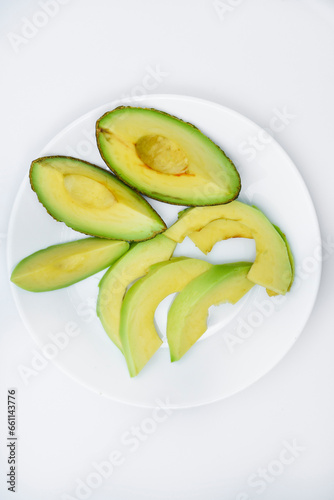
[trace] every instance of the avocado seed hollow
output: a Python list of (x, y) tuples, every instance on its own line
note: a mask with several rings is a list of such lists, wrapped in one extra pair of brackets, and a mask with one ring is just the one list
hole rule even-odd
[(172, 140), (161, 135), (146, 135), (139, 138), (135, 145), (137, 154), (142, 161), (144, 163), (150, 168), (158, 172), (166, 174), (179, 175), (187, 172), (189, 163), (188, 159), (183, 150)]

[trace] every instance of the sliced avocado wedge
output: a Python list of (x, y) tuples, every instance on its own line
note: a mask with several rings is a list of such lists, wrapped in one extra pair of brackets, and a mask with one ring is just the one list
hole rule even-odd
[(97, 143), (102, 157), (110, 169), (126, 183), (150, 197), (169, 203), (184, 205), (209, 205), (225, 203), (237, 198), (240, 188), (240, 177), (234, 165), (221, 149), (193, 125), (157, 109), (121, 106), (105, 114), (97, 121), (96, 130)]
[(252, 264), (247, 262), (239, 262), (239, 263), (216, 265), (193, 280), (177, 295), (172, 304), (168, 314), (167, 325), (167, 337), (170, 349), (171, 361), (178, 361), (190, 348), (205, 332), (207, 328), (207, 319), (209, 307), (226, 302), (234, 304), (244, 296), (255, 284), (246, 278)]
[[(237, 221), (226, 219), (217, 219), (208, 224), (201, 229), (190, 234), (189, 237), (202, 252), (206, 254), (210, 252), (215, 244), (219, 241), (225, 240), (231, 238), (241, 238), (254, 239), (257, 241), (257, 234), (252, 232), (249, 227)], [(287, 291), (289, 291), (292, 285), (294, 278), (295, 267), (292, 252), (286, 236), (274, 223), (273, 226), (282, 238), (286, 246), (291, 267), (292, 276), (291, 277), (291, 281)], [(270, 297), (279, 294), (267, 288), (267, 292)], [(257, 248), (261, 247), (261, 242), (257, 243)]]
[(52, 246), (36, 252), (25, 258), (17, 264), (11, 275), (11, 281), (21, 288), (34, 292), (41, 292), (54, 290), (66, 287), (84, 279), (108, 267), (125, 253), (129, 247), (129, 243), (122, 241), (113, 241), (97, 238), (87, 238), (79, 240)]
[(128, 286), (134, 281), (147, 273), (151, 265), (167, 260), (171, 257), (177, 244), (163, 235), (158, 235), (150, 240), (139, 243), (133, 244), (127, 254), (111, 267), (105, 274), (99, 284), (99, 293), (97, 303), (97, 314), (106, 332), (110, 338), (121, 351), (122, 345), (120, 337), (120, 318), (122, 302)]
[(240, 222), (227, 219), (217, 219), (208, 224), (201, 229), (190, 234), (189, 237), (203, 253), (208, 254), (217, 242), (231, 238), (244, 238), (251, 239), (253, 238), (253, 234), (250, 228)]
[(130, 375), (135, 376), (139, 373), (160, 346), (162, 342), (154, 326), (154, 316), (156, 308), (163, 299), (172, 293), (179, 292), (193, 279), (211, 268), (212, 264), (202, 260), (180, 257), (153, 265), (147, 275), (137, 281), (126, 294), (122, 305), (120, 333), (124, 352)]
[(57, 220), (80, 232), (104, 238), (121, 239), (132, 241), (146, 240), (163, 231), (166, 227), (161, 218), (145, 200), (109, 172), (86, 162), (74, 158), (61, 156), (50, 156), (37, 159), (31, 163), (30, 178), (32, 188), (36, 193), (39, 200), (53, 217)]
[[(258, 209), (238, 201), (234, 201), (228, 204), (212, 207), (202, 207), (189, 209), (183, 212), (178, 221), (163, 234), (177, 242), (182, 242), (185, 236), (195, 237), (194, 241), (199, 248), (207, 251), (218, 241), (226, 236), (233, 234), (233, 227), (235, 223), (235, 235), (243, 234), (249, 237), (250, 232), (256, 243), (256, 259), (249, 272), (248, 279), (278, 294), (285, 294), (291, 286), (293, 275), (288, 248), (282, 236), (262, 212)], [(226, 220), (230, 221), (226, 225)]]

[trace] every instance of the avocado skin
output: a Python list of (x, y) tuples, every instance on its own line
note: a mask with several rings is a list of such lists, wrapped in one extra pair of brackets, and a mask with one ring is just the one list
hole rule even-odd
[[(167, 201), (161, 199), (161, 197), (154, 196), (155, 192), (147, 192), (141, 191), (135, 186), (130, 183), (118, 172), (109, 164), (103, 152), (99, 138), (99, 132), (103, 130), (100, 126), (100, 121), (106, 116), (112, 112), (125, 109), (140, 109), (153, 111), (162, 115), (173, 118), (191, 127), (203, 135), (216, 147), (219, 152), (223, 153), (226, 158), (231, 164), (233, 166), (234, 170), (238, 177), (238, 188), (233, 196), (225, 202), (228, 203), (232, 201), (238, 197), (242, 186), (241, 183), (241, 179), (240, 175), (231, 159), (227, 156), (225, 152), (195, 125), (171, 114), (154, 108), (146, 107), (140, 108), (133, 106), (119, 106), (110, 111), (108, 111), (99, 118), (96, 123), (96, 138), (98, 149), (103, 160), (109, 169), (124, 183), (140, 194), (144, 194), (149, 197), (158, 201), (166, 202), (166, 203), (174, 205), (185, 205), (181, 199), (179, 203), (171, 200)], [(219, 205), (222, 203), (218, 201), (217, 203), (203, 204), (187, 202), (186, 205), (190, 207), (203, 206), (210, 206)]]
[[(73, 228), (63, 221), (58, 220), (45, 206), (41, 200), (35, 188), (33, 180), (33, 172), (32, 174), (34, 163), (41, 162), (46, 159), (62, 159), (78, 161), (103, 172), (109, 174), (107, 170), (84, 160), (79, 159), (74, 157), (61, 155), (52, 155), (50, 156), (46, 156), (40, 157), (32, 161), (29, 172), (29, 180), (31, 188), (35, 192), (39, 202), (40, 202), (47, 212), (52, 218), (58, 222), (64, 222), (68, 227)], [(132, 188), (128, 185), (125, 186), (131, 189), (136, 192), (136, 194), (140, 196), (145, 204), (150, 207), (151, 211), (155, 214), (156, 218), (160, 221), (163, 227), (160, 231), (155, 232), (146, 239), (148, 240), (153, 238), (157, 235), (165, 231), (167, 228), (166, 224), (156, 210), (143, 198), (141, 194)], [(75, 229), (77, 231), (88, 236), (96, 237), (96, 235), (92, 233)], [(120, 180), (116, 175), (113, 179), (121, 184), (127, 184)], [(128, 241), (140, 242), (146, 240), (136, 239), (132, 239)], [(103, 236), (104, 239), (118, 240), (118, 238), (114, 238)]]

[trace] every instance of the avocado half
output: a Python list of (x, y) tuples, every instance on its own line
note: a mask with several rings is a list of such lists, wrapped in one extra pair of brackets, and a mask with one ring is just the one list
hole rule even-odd
[(237, 197), (241, 187), (239, 174), (231, 161), (220, 148), (198, 129), (194, 125), (156, 109), (122, 106), (104, 114), (97, 122), (96, 127), (97, 144), (102, 157), (110, 169), (127, 184), (150, 197), (169, 203), (182, 205), (197, 206), (221, 204), (229, 202)]
[(208, 311), (211, 306), (226, 302), (234, 304), (244, 296), (255, 284), (246, 278), (252, 264), (248, 262), (238, 262), (238, 263), (215, 265), (205, 272), (191, 281), (183, 289), (176, 297), (173, 302), (169, 311), (167, 321), (167, 338), (170, 350), (171, 361), (176, 361), (180, 359), (205, 332), (207, 328), (207, 321)]
[(32, 292), (42, 292), (55, 290), (66, 287), (84, 279), (108, 267), (125, 253), (126, 253), (130, 244), (124, 241), (109, 240), (97, 238), (84, 238), (84, 239), (51, 246), (36, 252), (25, 258), (18, 263), (14, 269), (11, 276), (11, 281), (19, 287)]
[(49, 156), (33, 160), (30, 170), (30, 180), (32, 188), (36, 193), (39, 200), (47, 210), (56, 220), (61, 221), (73, 229), (83, 233), (104, 238), (134, 241), (146, 240), (165, 230), (166, 226), (160, 217), (141, 195), (131, 189), (108, 171), (84, 161), (75, 158), (63, 156)]
[(203, 207), (187, 209), (182, 212), (177, 222), (170, 226), (164, 234), (175, 242), (181, 242), (188, 235), (204, 253), (210, 251), (213, 245), (220, 240), (232, 237), (254, 238), (256, 245), (256, 259), (248, 273), (248, 279), (274, 293), (283, 295), (290, 289), (293, 279), (293, 259), (291, 251), (281, 233), (258, 208), (253, 207), (238, 201), (234, 201), (228, 204), (212, 207)]
[(154, 324), (154, 316), (156, 308), (163, 299), (172, 293), (179, 292), (192, 280), (212, 267), (212, 264), (202, 260), (183, 257), (173, 258), (166, 262), (158, 263), (151, 267), (147, 275), (137, 281), (126, 294), (122, 306), (121, 313), (120, 336), (130, 375), (135, 376), (140, 372), (162, 343)]

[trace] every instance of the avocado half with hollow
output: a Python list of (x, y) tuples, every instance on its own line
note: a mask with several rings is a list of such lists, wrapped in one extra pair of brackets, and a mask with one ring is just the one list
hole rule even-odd
[(252, 264), (247, 262), (239, 262), (230, 264), (214, 265), (210, 269), (191, 281), (176, 297), (173, 302), (169, 311), (167, 321), (167, 338), (170, 350), (171, 361), (178, 361), (205, 332), (207, 328), (207, 321), (208, 311), (211, 306), (227, 302), (234, 304), (244, 296), (255, 284), (246, 278)]
[(178, 221), (163, 234), (177, 242), (181, 242), (187, 235), (192, 238), (197, 246), (204, 251), (210, 250), (216, 242), (232, 235), (234, 230), (237, 236), (250, 237), (254, 238), (256, 243), (256, 258), (248, 274), (248, 279), (260, 285), (277, 294), (285, 294), (291, 286), (293, 278), (293, 272), (290, 260), (292, 254), (281, 234), (258, 208), (253, 207), (238, 201), (234, 201), (228, 204), (212, 207), (203, 207), (187, 209), (182, 212)]
[(154, 316), (156, 308), (163, 299), (172, 293), (179, 292), (192, 280), (212, 267), (212, 264), (202, 260), (183, 257), (179, 257), (151, 266), (149, 273), (135, 283), (126, 294), (122, 305), (120, 333), (123, 349), (130, 375), (135, 376), (140, 372), (162, 343), (154, 324)]
[(30, 178), (32, 188), (36, 193), (39, 200), (53, 217), (57, 220), (80, 232), (104, 238), (134, 241), (146, 240), (163, 231), (166, 227), (161, 218), (144, 199), (109, 172), (84, 161), (69, 157), (59, 156), (41, 157), (31, 163)]
[(122, 241), (99, 239), (101, 238), (86, 238), (84, 239), (62, 244), (54, 245), (34, 253), (20, 261), (13, 270), (11, 277), (11, 281), (18, 286), (26, 290), (34, 292), (41, 292), (54, 290), (66, 287), (84, 279), (104, 269), (109, 266), (123, 255), (129, 249), (129, 243)]
[(169, 203), (184, 205), (209, 205), (226, 203), (236, 198), (240, 190), (240, 177), (234, 165), (221, 149), (193, 125), (157, 109), (121, 106), (105, 114), (97, 121), (96, 130), (97, 143), (102, 157), (110, 169), (126, 183), (150, 197)]
[[(138, 243), (132, 245), (129, 251), (110, 268), (104, 275), (99, 284), (99, 293), (97, 303), (97, 314), (107, 334), (117, 347), (122, 351), (122, 345), (120, 337), (120, 319), (122, 303), (125, 294), (128, 287), (132, 282), (146, 274), (151, 266), (156, 263), (170, 259), (177, 244), (163, 235), (158, 235), (150, 240)], [(153, 295), (156, 290), (152, 290)]]

